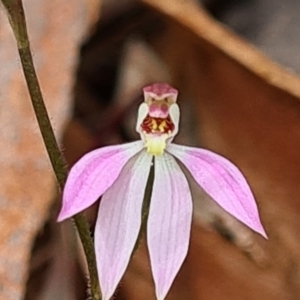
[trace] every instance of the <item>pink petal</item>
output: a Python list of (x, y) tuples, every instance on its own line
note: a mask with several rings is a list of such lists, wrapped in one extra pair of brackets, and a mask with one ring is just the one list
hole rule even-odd
[(152, 156), (143, 150), (138, 156), (131, 159), (124, 167), (115, 183), (111, 186), (103, 196), (100, 205), (95, 231), (95, 247), (98, 271), (103, 300), (108, 300), (113, 294), (127, 267), (135, 244), (137, 239), (141, 224), (141, 215), (143, 199), (147, 181), (151, 165)]
[(167, 150), (181, 161), (188, 169), (194, 178), (207, 194), (211, 196), (220, 206), (239, 220), (244, 223), (255, 231), (266, 237), (265, 231), (260, 221), (259, 215), (256, 203), (247, 181), (237, 167), (223, 157), (217, 154), (207, 150), (171, 144)]
[(129, 159), (143, 148), (142, 141), (101, 148), (88, 153), (84, 156), (74, 165), (69, 174), (63, 192), (63, 202), (62, 207), (57, 221), (61, 221), (74, 215), (92, 205), (113, 183), (119, 175), (123, 167)]
[(171, 86), (166, 83), (154, 83), (154, 84), (144, 87), (143, 89), (145, 100), (146, 100), (149, 98), (156, 98), (158, 97), (162, 99), (162, 98), (166, 98), (169, 97), (172, 103), (175, 103), (177, 99), (178, 94), (178, 90), (177, 90)]
[(151, 201), (148, 219), (147, 235), (149, 252), (152, 270), (156, 288), (157, 299), (161, 300), (165, 298), (167, 293), (185, 258), (188, 250), (190, 235), (192, 215), (192, 203), (191, 194), (188, 183), (185, 176), (177, 163), (173, 157), (167, 153), (162, 156), (155, 156), (155, 174)]

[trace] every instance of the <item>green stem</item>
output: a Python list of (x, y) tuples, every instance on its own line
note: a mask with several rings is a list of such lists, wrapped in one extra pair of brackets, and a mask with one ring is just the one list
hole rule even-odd
[[(65, 161), (59, 149), (43, 98), (38, 80), (33, 62), (27, 31), (25, 16), (22, 3), (22, 0), (1, 0), (8, 13), (8, 17), (16, 39), (24, 74), (27, 84), (32, 103), (41, 133), (54, 171), (60, 188), (63, 189), (67, 175), (67, 169)], [(89, 226), (86, 220), (82, 215), (79, 214), (74, 217), (74, 221), (78, 231), (85, 253), (90, 274), (91, 300), (101, 300), (101, 295), (98, 280), (97, 271), (95, 261), (95, 257), (93, 241), (90, 234)]]
[(88, 268), (90, 276), (90, 289), (89, 293), (90, 293), (91, 300), (101, 300), (101, 294), (98, 282), (98, 277), (96, 263), (94, 248), (94, 245), (90, 235), (90, 231), (89, 226), (86, 220), (82, 214), (77, 214), (73, 219), (78, 231), (85, 254), (87, 261)]
[(149, 212), (151, 198), (154, 179), (154, 165), (153, 165), (150, 170), (149, 176), (148, 178), (144, 196), (142, 210), (141, 222), (141, 226), (136, 243), (135, 244), (131, 257), (133, 256), (138, 248), (140, 243), (146, 234), (147, 227), (147, 223)]

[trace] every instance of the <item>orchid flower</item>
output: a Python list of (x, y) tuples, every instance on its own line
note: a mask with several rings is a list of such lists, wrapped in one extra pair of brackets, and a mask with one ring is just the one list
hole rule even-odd
[(74, 165), (69, 174), (63, 193), (63, 204), (58, 220), (62, 221), (89, 207), (102, 196), (95, 228), (95, 248), (98, 271), (103, 300), (107, 300), (111, 298), (126, 270), (140, 230), (143, 199), (151, 166), (154, 161), (154, 179), (147, 223), (147, 242), (157, 299), (161, 300), (165, 298), (187, 254), (189, 244), (193, 209), (191, 192), (186, 178), (177, 161), (181, 162), (191, 174), (200, 187), (226, 211), (253, 230), (266, 237), (264, 229), (260, 221), (256, 204), (251, 191), (244, 177), (236, 166), (220, 155), (207, 150), (178, 145), (171, 142), (179, 129), (180, 110), (176, 102), (178, 91), (167, 84), (154, 84), (144, 88), (144, 102), (139, 106), (136, 129), (141, 137), (140, 141), (97, 149), (87, 154)]

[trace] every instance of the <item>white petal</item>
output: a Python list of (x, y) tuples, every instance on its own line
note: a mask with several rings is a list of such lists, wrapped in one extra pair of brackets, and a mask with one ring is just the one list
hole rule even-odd
[(171, 105), (169, 109), (169, 114), (172, 121), (175, 127), (174, 130), (171, 135), (173, 137), (177, 134), (179, 129), (180, 111), (179, 106), (175, 103)]
[[(141, 125), (146, 117), (149, 111), (149, 108), (148, 104), (144, 103), (142, 103), (139, 107), (138, 112), (138, 116), (136, 126), (136, 131), (141, 134)], [(142, 135), (141, 136), (143, 139)]]
[(192, 214), (192, 202), (190, 189), (185, 176), (174, 158), (170, 154), (166, 153), (161, 156), (155, 156), (155, 174), (152, 195), (148, 220), (147, 235), (149, 252), (152, 270), (156, 288), (156, 294), (158, 299), (164, 299), (187, 254), (190, 237)]
[(108, 300), (113, 294), (127, 267), (133, 249), (137, 239), (141, 224), (141, 212), (145, 189), (151, 165), (152, 156), (144, 151), (127, 163), (121, 172), (119, 177), (103, 196), (100, 206), (95, 231), (95, 245), (98, 271), (103, 300)]

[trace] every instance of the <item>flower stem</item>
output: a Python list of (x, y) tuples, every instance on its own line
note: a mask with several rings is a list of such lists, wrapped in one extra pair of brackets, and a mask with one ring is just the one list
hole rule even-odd
[[(34, 66), (28, 37), (25, 17), (22, 0), (1, 0), (8, 13), (8, 18), (14, 33), (17, 43), (19, 54), (32, 103), (41, 133), (54, 171), (60, 188), (63, 189), (67, 175), (67, 166), (58, 146), (45, 105)], [(90, 275), (91, 300), (101, 300), (101, 295), (98, 280), (97, 271), (95, 261), (95, 257), (93, 241), (90, 234), (89, 226), (84, 216), (79, 214), (74, 217), (74, 221), (78, 231), (84, 250), (86, 257)]]
[(145, 191), (142, 209), (141, 223), (141, 227), (139, 232), (138, 237), (131, 255), (131, 257), (133, 256), (138, 248), (140, 243), (145, 236), (146, 234), (147, 227), (147, 223), (149, 212), (151, 198), (153, 185), (154, 179), (154, 165), (152, 165), (150, 171)]

